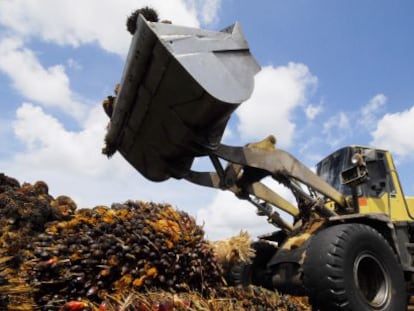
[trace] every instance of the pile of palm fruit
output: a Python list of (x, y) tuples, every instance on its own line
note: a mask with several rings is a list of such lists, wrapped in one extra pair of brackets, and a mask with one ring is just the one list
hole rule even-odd
[(43, 182), (21, 185), (14, 179), (0, 173), (0, 310), (204, 310), (309, 310), (301, 301), (256, 287), (240, 289), (225, 286), (220, 265), (210, 242), (204, 239), (203, 231), (187, 213), (178, 211), (169, 205), (129, 201), (122, 204), (114, 204), (110, 207), (98, 206), (92, 209), (77, 209), (76, 204), (67, 196), (52, 197), (48, 192), (48, 186)]
[(37, 182), (33, 185), (25, 183), (21, 187), (17, 180), (0, 173), (0, 310), (12, 309), (17, 310), (31, 310), (34, 304), (32, 295), (33, 287), (28, 281), (30, 277), (30, 265), (35, 258), (32, 244), (38, 235), (44, 232), (47, 224), (56, 221), (63, 221), (71, 218), (76, 208), (76, 204), (69, 198), (65, 196), (54, 198), (48, 194), (48, 186), (43, 182)]

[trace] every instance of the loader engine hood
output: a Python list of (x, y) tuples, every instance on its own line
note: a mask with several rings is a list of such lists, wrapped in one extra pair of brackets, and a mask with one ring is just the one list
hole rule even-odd
[(149, 23), (141, 14), (137, 22), (137, 29), (133, 37), (125, 65), (120, 87), (106, 137), (107, 146), (120, 152), (131, 165), (147, 178), (154, 181), (162, 181), (171, 177), (182, 178), (189, 170), (195, 157), (205, 155), (219, 144), (230, 115), (240, 104), (251, 96), (254, 84), (254, 75), (261, 69), (251, 55), (246, 41), (238, 23), (219, 32), (204, 30), (161, 23)]

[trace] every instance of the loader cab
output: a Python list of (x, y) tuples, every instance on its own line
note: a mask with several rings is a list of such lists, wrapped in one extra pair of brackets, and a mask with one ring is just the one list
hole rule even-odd
[[(357, 166), (364, 165), (365, 176), (359, 176), (358, 182), (353, 184), (357, 198), (358, 209), (359, 213), (383, 213), (387, 214), (394, 220), (405, 220), (409, 219), (410, 209), (406, 200), (403, 194), (391, 155), (388, 151), (359, 146), (347, 146), (336, 151), (318, 163), (316, 167), (316, 174), (346, 196), (352, 196), (352, 187), (346, 182), (344, 182), (344, 172), (348, 172), (357, 171)], [(356, 163), (355, 159), (355, 155), (360, 155), (362, 163)], [(414, 213), (414, 210), (410, 212)]]
[(358, 164), (353, 162), (354, 155), (359, 154), (362, 156), (366, 166), (367, 177), (358, 188), (358, 196), (367, 197), (380, 197), (385, 193), (395, 193), (395, 188), (392, 180), (387, 173), (390, 169), (386, 157), (386, 151), (356, 146), (349, 146), (338, 150), (327, 157), (317, 164), (317, 174), (343, 194), (347, 195), (351, 195), (351, 189), (343, 180), (343, 172), (348, 171), (355, 167)]

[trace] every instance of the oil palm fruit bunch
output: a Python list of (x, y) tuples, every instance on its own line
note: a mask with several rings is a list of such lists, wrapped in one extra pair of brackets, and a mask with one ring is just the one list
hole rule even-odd
[(300, 311), (311, 310), (300, 300), (256, 287), (238, 288), (225, 286), (222, 276), (222, 263), (234, 260), (248, 260), (253, 255), (249, 247), (250, 239), (244, 232), (237, 237), (217, 243), (212, 243), (204, 239), (204, 232), (187, 213), (174, 209), (171, 205), (130, 201), (120, 204), (114, 204), (110, 207), (98, 206), (92, 209), (76, 210), (76, 203), (67, 196), (52, 197), (49, 193), (47, 183), (21, 184), (16, 180), (0, 173), (0, 310), (114, 311), (119, 310), (158, 311), (181, 310), (279, 310)]
[(144, 16), (147, 21), (153, 22), (157, 22), (159, 21), (158, 14), (154, 9), (147, 6), (142, 8), (138, 9), (131, 13), (131, 14), (127, 19), (126, 23), (127, 29), (130, 34), (134, 35), (134, 34), (136, 30), (136, 25), (138, 17), (141, 13)]
[(15, 179), (0, 173), (0, 310), (18, 310), (32, 310), (34, 302), (32, 298), (33, 288), (29, 282), (29, 262), (34, 258), (32, 244), (43, 231), (48, 223), (61, 220), (70, 219), (77, 205), (68, 197), (62, 196), (55, 199), (48, 192), (48, 187), (45, 182), (39, 181), (32, 185), (28, 183), (21, 184)]
[(35, 259), (32, 278), (35, 286), (38, 290), (35, 295), (35, 299), (38, 304), (53, 307), (63, 300), (71, 300), (81, 297), (97, 303), (109, 295), (117, 297), (132, 291), (151, 291), (163, 289), (178, 292), (193, 290), (203, 294), (208, 294), (222, 284), (221, 272), (211, 247), (204, 237), (203, 231), (188, 214), (176, 210), (169, 205), (129, 201), (123, 204), (115, 204), (110, 208), (99, 206), (92, 209), (80, 209), (72, 219), (52, 224), (46, 228), (45, 233), (38, 236), (37, 241), (33, 243)]

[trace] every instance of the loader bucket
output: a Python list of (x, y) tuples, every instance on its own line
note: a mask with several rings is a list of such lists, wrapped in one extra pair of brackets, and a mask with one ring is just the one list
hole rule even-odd
[(254, 76), (260, 69), (250, 53), (245, 39), (238, 23), (220, 32), (210, 31), (161, 23), (148, 23), (142, 15), (137, 20), (137, 29), (132, 40), (124, 69), (121, 84), (107, 133), (106, 140), (108, 149), (117, 150), (145, 177), (154, 181), (162, 181), (171, 177), (182, 178), (189, 170), (195, 157), (207, 154), (219, 144), (230, 115), (241, 103), (249, 98), (253, 90)]

